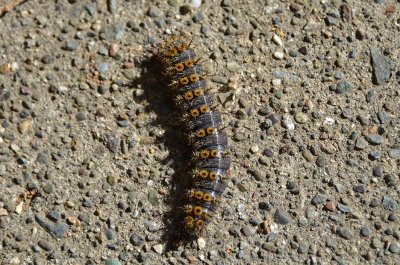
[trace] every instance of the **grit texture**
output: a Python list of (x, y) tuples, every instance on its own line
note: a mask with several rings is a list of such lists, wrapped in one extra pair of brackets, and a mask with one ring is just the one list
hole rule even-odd
[[(158, 1), (123, 0), (89, 1), (0, 0), (0, 264), (107, 264), (400, 264), (399, 168), (400, 164), (400, 0), (321, 0), (187, 1), (180, 0)], [(214, 103), (223, 120), (223, 131), (229, 138), (229, 156), (232, 162), (226, 188), (213, 220), (197, 240), (171, 248), (168, 234), (185, 228), (170, 221), (177, 210), (170, 201), (179, 201), (182, 178), (189, 178), (190, 149), (168, 88), (163, 85), (163, 76), (151, 60), (158, 44), (170, 34), (188, 34), (208, 74), (210, 92), (215, 94)]]

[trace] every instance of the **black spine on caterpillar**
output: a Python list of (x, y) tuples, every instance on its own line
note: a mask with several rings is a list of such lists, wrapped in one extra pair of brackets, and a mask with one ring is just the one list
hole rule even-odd
[(189, 139), (193, 153), (193, 170), (188, 174), (191, 182), (184, 196), (185, 200), (182, 204), (182, 211), (179, 216), (185, 234), (191, 237), (199, 236), (205, 225), (209, 222), (217, 207), (219, 198), (226, 188), (224, 181), (230, 166), (230, 160), (226, 157), (227, 141), (226, 135), (220, 131), (222, 120), (219, 112), (213, 109), (213, 95), (206, 92), (207, 83), (204, 71), (195, 52), (190, 46), (190, 41), (182, 36), (172, 35), (161, 44), (158, 51), (159, 58), (163, 64), (166, 77), (170, 88), (176, 95), (178, 108), (184, 113), (184, 126), (188, 133)]

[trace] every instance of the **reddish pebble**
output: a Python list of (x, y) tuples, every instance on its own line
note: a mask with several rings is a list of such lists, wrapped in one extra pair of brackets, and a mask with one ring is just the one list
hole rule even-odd
[(20, 93), (23, 95), (29, 95), (33, 92), (32, 91), (29, 87), (24, 86), (20, 88)]
[(325, 204), (324, 208), (325, 210), (333, 212), (336, 212), (336, 206), (333, 202), (329, 201)]

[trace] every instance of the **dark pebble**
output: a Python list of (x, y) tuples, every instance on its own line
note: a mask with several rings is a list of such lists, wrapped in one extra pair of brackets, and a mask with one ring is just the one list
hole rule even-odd
[(82, 112), (78, 112), (78, 114), (77, 112), (75, 116), (77, 120), (78, 121), (83, 121), (87, 119), (86, 113)]
[(312, 204), (315, 205), (321, 204), (326, 202), (326, 200), (325, 196), (318, 194), (316, 195), (315, 195), (313, 199), (311, 201)]
[(47, 218), (48, 218), (53, 221), (55, 222), (59, 220), (60, 220), (61, 216), (60, 212), (52, 210), (47, 213)]
[(371, 151), (368, 155), (368, 158), (373, 161), (377, 160), (381, 158), (382, 154), (381, 152), (377, 150), (375, 150)]
[(353, 50), (349, 52), (348, 56), (351, 60), (352, 59), (356, 57), (356, 52), (357, 51)]
[(363, 237), (367, 237), (371, 235), (372, 234), (372, 230), (368, 227), (363, 227), (360, 229), (360, 233)]
[(335, 90), (337, 94), (343, 94), (347, 92), (348, 92), (348, 91), (350, 87), (349, 83), (347, 81), (343, 80), (344, 81), (339, 82), (336, 87), (336, 90)]
[(397, 217), (395, 213), (390, 213), (388, 217), (388, 221), (393, 222), (397, 221)]
[(275, 212), (274, 217), (275, 222), (279, 224), (286, 225), (291, 221), (290, 215), (282, 210), (278, 208)]
[(48, 241), (50, 240), (45, 240), (41, 239), (43, 240), (39, 240), (38, 245), (43, 249), (46, 251), (50, 251), (53, 250), (53, 245)]
[(373, 134), (366, 136), (366, 139), (370, 144), (375, 145), (379, 145), (383, 143), (383, 137), (381, 135), (377, 134)]
[(147, 258), (147, 256), (144, 252), (140, 252), (137, 258), (138, 261), (142, 263), (145, 262), (146, 262)]
[(382, 201), (382, 205), (384, 209), (395, 212), (396, 210), (397, 212), (398, 207), (398, 203), (393, 199), (387, 196), (384, 196)]
[(78, 46), (79, 46), (77, 42), (73, 41), (68, 41), (64, 43), (62, 47), (62, 49), (66, 50), (67, 51), (73, 51), (77, 50)]
[(305, 55), (309, 54), (308, 53), (308, 51), (306, 47), (304, 46), (300, 48), (299, 49), (298, 51), (302, 54)]
[(260, 202), (259, 205), (259, 209), (262, 210), (270, 211), (272, 208), (272, 207), (269, 203), (265, 202)]
[(391, 120), (389, 115), (386, 111), (382, 110), (383, 111), (379, 111), (377, 114), (378, 119), (381, 124), (388, 124), (390, 121)]
[(365, 37), (365, 32), (361, 29), (357, 29), (355, 33), (356, 39), (360, 40), (360, 41), (364, 40), (366, 36)]
[(355, 192), (360, 193), (365, 193), (366, 189), (364, 185), (360, 184), (361, 185), (354, 186), (353, 189)]
[(349, 228), (341, 227), (337, 230), (339, 236), (341, 236), (343, 238), (348, 240), (352, 238), (353, 237), (352, 232)]
[(379, 178), (383, 176), (383, 172), (381, 166), (377, 165), (379, 166), (375, 166), (373, 169), (373, 176), (377, 177)]
[(62, 222), (57, 222), (51, 229), (51, 233), (55, 235), (58, 238), (63, 238), (65, 234), (68, 230), (68, 225)]
[(396, 178), (391, 175), (385, 175), (384, 180), (387, 185), (387, 186), (392, 187), (394, 187), (396, 183)]
[(373, 77), (372, 79), (374, 84), (379, 85), (383, 84), (388, 81), (391, 75), (391, 65), (389, 61), (385, 56), (381, 54), (377, 48), (370, 48), (371, 59), (373, 70)]
[(274, 156), (274, 151), (271, 149), (270, 148), (266, 149), (263, 153), (263, 155), (264, 155), (271, 158), (272, 157)]
[(48, 157), (46, 153), (45, 152), (41, 152), (41, 154), (40, 152), (37, 158), (37, 161), (42, 164), (48, 164)]
[(130, 237), (130, 242), (135, 246), (140, 246), (144, 244), (144, 239), (142, 237), (135, 233), (133, 233)]

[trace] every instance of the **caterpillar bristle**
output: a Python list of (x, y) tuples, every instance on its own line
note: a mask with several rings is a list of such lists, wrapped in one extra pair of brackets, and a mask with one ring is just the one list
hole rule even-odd
[(221, 132), (222, 124), (220, 113), (215, 108), (213, 97), (209, 92), (206, 80), (208, 76), (202, 65), (205, 60), (199, 58), (193, 49), (193, 39), (185, 34), (168, 36), (158, 48), (158, 57), (164, 68), (163, 73), (168, 81), (167, 87), (175, 94), (175, 103), (180, 112), (182, 128), (188, 137), (188, 142), (192, 150), (192, 157), (188, 160), (192, 167), (187, 173), (188, 185), (182, 195), (181, 204), (176, 207), (175, 217), (181, 230), (175, 233), (186, 238), (195, 239), (202, 234), (207, 223), (211, 222), (213, 216), (218, 208), (220, 198), (226, 187), (225, 183), (230, 165), (227, 149), (227, 136)]

